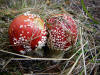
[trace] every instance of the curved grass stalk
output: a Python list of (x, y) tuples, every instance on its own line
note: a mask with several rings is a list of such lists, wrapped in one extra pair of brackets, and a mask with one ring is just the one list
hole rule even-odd
[(94, 20), (92, 21), (96, 24), (100, 24), (97, 20), (96, 21), (88, 11), (84, 3), (84, 0), (81, 0), (82, 7), (83, 9), (91, 20)]

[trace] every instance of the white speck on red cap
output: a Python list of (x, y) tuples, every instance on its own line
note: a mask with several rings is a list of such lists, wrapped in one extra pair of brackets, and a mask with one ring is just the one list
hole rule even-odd
[(29, 34), (29, 32), (26, 33)]
[(24, 33), (24, 31), (21, 32)]
[(15, 45), (18, 43), (14, 42), (14, 46)]
[(22, 34), (19, 35), (22, 36)]
[(20, 28), (23, 28), (23, 25), (20, 25)]

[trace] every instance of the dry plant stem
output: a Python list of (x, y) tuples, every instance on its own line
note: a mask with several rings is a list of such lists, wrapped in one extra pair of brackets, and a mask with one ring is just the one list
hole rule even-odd
[[(95, 49), (94, 43), (95, 45), (94, 40), (94, 39), (91, 33), (88, 34), (90, 34), (89, 37), (91, 37), (94, 48)], [(94, 53), (93, 51), (92, 51), (90, 51), (92, 58)], [(89, 44), (90, 46), (88, 47), (91, 47), (90, 42)], [(88, 38), (88, 40), (89, 40), (89, 39)], [(90, 49), (89, 48), (89, 50), (90, 50)], [(94, 60), (94, 59), (93, 58), (93, 60)]]
[(70, 70), (67, 74), (67, 75), (71, 75), (71, 74), (73, 70), (77, 64), (82, 55), (82, 53), (81, 53), (74, 64)]
[(1, 72), (2, 71), (3, 71), (5, 67), (9, 64), (10, 61), (11, 63), (12, 58), (10, 58), (5, 64), (2, 68)]
[(83, 24), (80, 20), (75, 20), (78, 25), (80, 25), (87, 31), (93, 32), (93, 28), (89, 28)]
[(26, 75), (58, 75), (58, 73), (34, 73), (32, 74), (23, 74)]
[[(23, 13), (29, 11), (39, 12), (41, 11), (34, 8), (24, 8), (19, 10), (9, 9), (8, 11), (10, 14), (14, 14)], [(7, 14), (9, 13), (5, 12), (5, 10), (0, 10), (0, 13), (4, 12), (4, 15), (9, 15)], [(6, 24), (7, 24), (7, 23), (6, 22)]]
[[(87, 68), (91, 63), (92, 62), (88, 62), (86, 65)], [(81, 74), (83, 74), (84, 71), (83, 70)], [(84, 69), (84, 68), (83, 67), (83, 69)]]
[[(96, 49), (100, 48), (100, 46), (95, 46), (95, 48), (92, 48), (88, 51), (87, 52), (94, 50), (96, 47)], [(92, 54), (87, 54), (89, 55), (84, 58), (86, 59)], [(95, 63), (97, 60), (97, 55), (96, 53)], [(93, 59), (94, 61), (94, 58)]]
[(60, 74), (61, 75), (63, 75), (64, 71), (66, 68), (66, 67), (69, 63), (69, 61), (68, 61), (63, 69)]
[[(87, 52), (89, 51), (91, 56), (93, 57), (93, 54), (91, 48), (90, 50), (90, 46), (89, 45), (89, 50)], [(86, 57), (87, 57), (87, 56), (86, 55)]]
[(80, 7), (76, 4), (74, 0), (69, 0), (73, 3), (71, 4), (75, 4), (77, 8), (81, 11), (82, 11)]
[[(95, 49), (95, 58), (94, 58), (95, 63), (94, 63), (93, 68), (92, 68), (90, 74), (96, 65), (96, 60), (97, 60), (96, 46), (95, 46), (95, 42), (94, 39), (93, 40), (94, 49)], [(92, 37), (93, 38), (93, 37)]]
[(84, 69), (85, 75), (87, 75), (86, 70), (85, 58), (84, 53), (83, 41), (82, 34), (83, 36), (82, 27), (80, 27), (80, 40), (81, 38), (80, 42), (82, 50), (83, 61), (84, 65)]
[[(56, 60), (56, 61), (60, 61), (60, 60), (71, 60), (81, 50), (81, 48), (69, 58), (68, 59), (65, 58), (65, 59), (57, 59), (57, 58), (33, 58), (29, 56), (26, 56), (26, 55), (21, 55), (21, 54), (13, 53), (13, 52), (5, 51), (5, 50), (0, 50), (0, 52), (4, 52), (4, 53), (12, 54), (13, 55), (24, 57), (24, 58), (12, 58), (12, 60)], [(89, 42), (88, 41), (83, 46), (85, 46)], [(25, 58), (25, 59), (24, 59)]]
[[(70, 60), (82, 49), (80, 48), (77, 52), (72, 55), (69, 59)], [(61, 75), (63, 75), (65, 69), (69, 61), (68, 61), (65, 66), (61, 73)], [(88, 41), (82, 46), (84, 47), (88, 42)]]
[[(94, 65), (95, 64), (90, 62), (88, 64), (87, 62), (86, 68), (89, 64), (93, 64)], [(98, 54), (95, 55), (99, 56), (100, 55), (100, 51)], [(97, 48), (100, 48), (100, 46), (97, 46)], [(95, 63), (97, 64), (95, 65), (100, 65), (100, 64)], [(96, 59), (95, 61), (97, 61)], [(94, 48), (93, 47), (93, 49), (94, 49)], [(92, 50), (92, 49), (91, 48), (91, 50)], [(95, 66), (93, 66), (93, 67), (94, 67)], [(83, 72), (82, 71), (82, 73), (83, 73)], [(90, 73), (91, 73), (91, 72), (90, 71)]]
[(28, 56), (15, 53), (2, 50), (0, 50), (2, 52), (14, 55), (24, 57), (26, 59), (20, 58), (14, 58), (11, 60), (58, 60), (56, 61), (63, 60), (70, 60), (68, 59), (62, 59), (50, 58), (35, 58)]
[(20, 67), (20, 72), (21, 70), (22, 75), (24, 75), (24, 70), (21, 64), (21, 62), (17, 61), (15, 62), (17, 62), (19, 67)]
[(37, 0), (34, 0), (34, 4), (35, 3), (33, 8), (36, 8)]
[[(72, 55), (69, 59), (70, 60), (82, 49), (80, 48), (77, 52)], [(82, 46), (84, 47), (88, 42), (88, 41)]]
[(59, 66), (59, 64), (55, 64), (57, 65), (50, 66), (43, 71), (44, 74), (45, 72), (50, 70), (58, 66)]

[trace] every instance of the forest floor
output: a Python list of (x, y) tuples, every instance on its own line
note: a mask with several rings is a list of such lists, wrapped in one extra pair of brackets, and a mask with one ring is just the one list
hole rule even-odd
[[(96, 3), (97, 2), (89, 0), (86, 4), (86, 7), (88, 7), (88, 14), (87, 12), (83, 10), (84, 6), (84, 4), (82, 8), (82, 2), (79, 0), (74, 1), (72, 0), (38, 0), (40, 1), (34, 0), (29, 0), (31, 1), (23, 0), (14, 0), (16, 1), (8, 0), (10, 1), (5, 0), (1, 0), (0, 3), (1, 3), (0, 8), (0, 75), (32, 75), (30, 74), (35, 75), (86, 75), (84, 74), (91, 75), (100, 75), (100, 49), (99, 51), (100, 47), (100, 23), (96, 23), (100, 21), (100, 17), (97, 15), (100, 15), (98, 12), (100, 8), (96, 8)], [(74, 19), (77, 23), (78, 31), (79, 31), (78, 35), (78, 39), (76, 44), (75, 47), (72, 48), (64, 53), (64, 58), (59, 59), (57, 58), (50, 58), (49, 56), (45, 55), (46, 53), (42, 56), (40, 56), (33, 52), (31, 54), (31, 52), (24, 55), (23, 55), (19, 53), (13, 49), (9, 42), (8, 30), (9, 26), (12, 21), (16, 16), (24, 13), (28, 11), (31, 11), (31, 13), (39, 14), (42, 18), (44, 20), (49, 16), (47, 15), (55, 14), (59, 14), (63, 13), (72, 15)], [(46, 45), (44, 48), (44, 52), (46, 50), (48, 50), (48, 48)], [(95, 6), (95, 8), (92, 7), (92, 5)], [(94, 17), (95, 18), (91, 18), (91, 16)], [(90, 17), (89, 15), (90, 13), (91, 15)], [(96, 9), (95, 10), (95, 11), (92, 10)], [(94, 3), (92, 2), (95, 2), (95, 4)], [(90, 4), (90, 8), (89, 6)]]

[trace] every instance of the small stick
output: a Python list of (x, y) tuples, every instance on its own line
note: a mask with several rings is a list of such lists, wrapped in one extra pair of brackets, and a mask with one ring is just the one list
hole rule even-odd
[(3, 71), (3, 70), (9, 63), (10, 61), (11, 63), (12, 58), (10, 58), (5, 64), (3, 67), (1, 71)]
[(82, 56), (82, 52), (79, 57), (78, 57), (76, 61), (70, 70), (67, 74), (67, 75), (71, 75), (71, 74), (73, 70), (77, 64), (79, 60)]
[[(69, 58), (58, 59), (56, 58), (35, 58), (28, 56), (15, 53), (3, 50), (0, 50), (0, 52), (2, 52), (14, 55), (22, 57), (26, 58), (25, 59), (21, 58), (15, 58), (17, 59), (14, 58), (13, 60), (52, 60), (56, 61), (65, 60), (71, 60), (81, 49), (81, 48)], [(89, 42), (87, 42), (82, 46), (84, 46)]]
[(86, 65), (84, 52), (83, 41), (82, 34), (83, 36), (82, 27), (80, 27), (80, 32), (81, 40), (80, 40), (82, 51), (83, 60), (84, 66), (84, 71), (85, 75), (87, 75), (86, 69)]

